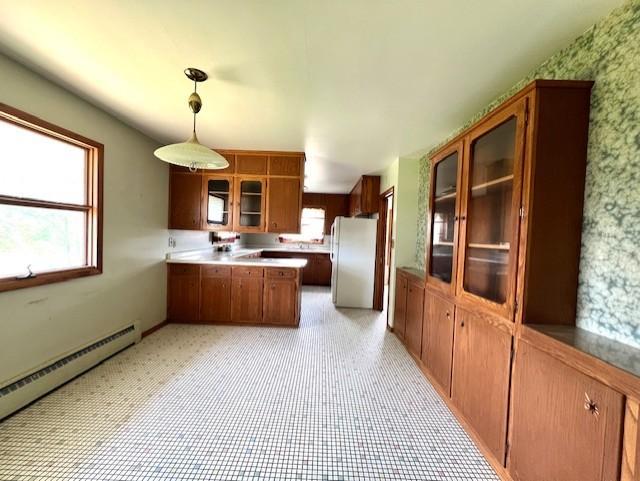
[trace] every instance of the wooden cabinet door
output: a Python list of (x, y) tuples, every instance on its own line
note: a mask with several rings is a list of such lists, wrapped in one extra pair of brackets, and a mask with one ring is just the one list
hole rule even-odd
[(169, 264), (168, 281), (168, 306), (167, 319), (176, 322), (197, 322), (199, 318), (200, 281), (199, 276), (199, 266), (195, 265), (189, 265)]
[(504, 318), (514, 320), (515, 291), (518, 247), (520, 230), (520, 207), (522, 199), (522, 180), (526, 119), (527, 98), (524, 98), (493, 116), (473, 129), (465, 142), (462, 206), (460, 211), (459, 256), (456, 293), (459, 297), (481, 305)]
[(169, 229), (199, 230), (201, 227), (201, 190), (202, 186), (201, 175), (192, 173), (185, 173), (170, 171), (169, 220)]
[(332, 267), (332, 263), (329, 254), (316, 254), (315, 259), (316, 259), (315, 274), (316, 281), (317, 285), (327, 286), (331, 286)]
[(427, 367), (432, 375), (448, 396), (451, 392), (451, 373), (453, 354), (454, 324), (454, 304), (426, 290), (425, 292), (424, 317), (421, 360)]
[(452, 387), (452, 400), (493, 454), (500, 462), (504, 462), (506, 438), (508, 399), (509, 390), (512, 338), (511, 334), (498, 325), (500, 321), (493, 321), (485, 316), (470, 313), (458, 308), (455, 313), (456, 317)]
[(408, 282), (407, 278), (398, 271), (396, 275), (395, 301), (394, 312), (393, 330), (400, 339), (404, 339), (405, 335), (406, 310), (407, 304), (407, 294)]
[(231, 320), (234, 322), (260, 323), (263, 315), (263, 278), (258, 278), (245, 277), (241, 278), (232, 278), (231, 305)]
[(259, 177), (237, 177), (234, 182), (234, 195), (235, 199), (233, 213), (233, 221), (234, 231), (239, 232), (265, 232), (266, 194), (266, 179)]
[(296, 178), (269, 178), (267, 187), (268, 193), (267, 210), (268, 208), (267, 223), (267, 231), (274, 233), (299, 233), (300, 229), (301, 205), (301, 186), (300, 179)]
[(362, 189), (362, 178), (357, 183), (352, 190), (350, 194), (350, 205), (349, 209), (351, 217), (355, 217), (361, 213)]
[(460, 202), (460, 186), (462, 174), (462, 162), (463, 142), (459, 141), (439, 153), (431, 159), (431, 183), (429, 203), (429, 216), (427, 268), (427, 284), (446, 295), (455, 295), (457, 257), (458, 249), (459, 216)]
[(202, 221), (202, 228), (206, 230), (217, 231), (228, 231), (232, 229), (233, 223), (233, 213), (234, 197), (233, 192), (234, 180), (232, 176), (210, 175), (202, 175), (202, 205), (201, 209)]
[(263, 319), (265, 323), (289, 325), (296, 325), (297, 280), (280, 280), (265, 278), (264, 295), (264, 315)]
[(243, 153), (238, 153), (236, 156), (236, 174), (253, 175), (267, 175), (267, 164), (268, 156), (265, 154)]
[(201, 281), (200, 310), (200, 318), (201, 322), (229, 322), (231, 319), (230, 313), (231, 305), (231, 278), (207, 277), (202, 277)]
[(304, 163), (304, 157), (287, 155), (269, 155), (268, 172), (269, 175), (286, 176), (301, 177)]
[(424, 289), (409, 280), (407, 288), (406, 300), (405, 343), (409, 351), (418, 357), (421, 355), (422, 335), (424, 296)]
[(513, 386), (511, 448), (507, 466), (515, 481), (616, 481), (619, 475), (621, 430), (623, 418), (623, 395), (590, 378), (525, 342), (520, 342), (516, 353)]
[(302, 284), (307, 285), (316, 285), (316, 268), (315, 255), (311, 254), (296, 254), (295, 257), (304, 258), (308, 261), (302, 272)]

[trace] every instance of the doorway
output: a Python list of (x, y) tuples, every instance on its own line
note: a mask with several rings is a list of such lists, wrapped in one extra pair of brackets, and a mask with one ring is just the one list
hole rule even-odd
[(391, 275), (391, 259), (393, 248), (394, 186), (379, 195), (378, 223), (377, 236), (376, 263), (374, 297), (374, 309), (381, 311), (387, 311), (387, 326), (389, 317), (388, 311), (390, 290), (389, 286)]

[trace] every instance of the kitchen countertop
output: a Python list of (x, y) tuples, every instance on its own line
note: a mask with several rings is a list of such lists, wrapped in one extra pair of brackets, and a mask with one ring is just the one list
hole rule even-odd
[(247, 256), (259, 254), (264, 250), (270, 250), (272, 249), (250, 248), (243, 248), (237, 249), (231, 252), (219, 252), (215, 251), (211, 248), (192, 251), (166, 254), (166, 263), (214, 264), (220, 265), (243, 266), (269, 267), (302, 268), (306, 266), (308, 260), (301, 258), (263, 258), (259, 257), (251, 258)]
[[(294, 245), (289, 247), (281, 246), (255, 246), (255, 249), (258, 249), (262, 251), (281, 252), (287, 252), (305, 254), (330, 254), (330, 248), (326, 246), (318, 247), (313, 247), (303, 248), (295, 247), (295, 243)], [(253, 246), (250, 248), (254, 248)]]

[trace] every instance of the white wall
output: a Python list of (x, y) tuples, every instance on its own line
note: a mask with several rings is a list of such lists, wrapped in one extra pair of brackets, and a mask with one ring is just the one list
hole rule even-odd
[(4, 56), (0, 55), (0, 101), (105, 144), (104, 205), (104, 274), (53, 284), (0, 293), (0, 381), (12, 378), (67, 351), (134, 320), (140, 320), (145, 330), (164, 320), (166, 313), (166, 270), (163, 261), (167, 246), (168, 167), (152, 155), (158, 143), (109, 115)]

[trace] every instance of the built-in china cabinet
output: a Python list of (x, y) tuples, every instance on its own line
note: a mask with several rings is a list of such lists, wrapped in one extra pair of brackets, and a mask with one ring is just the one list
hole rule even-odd
[(640, 389), (639, 351), (575, 327), (586, 163), (591, 81), (537, 81), (533, 82), (437, 150), (430, 158), (430, 171), (424, 294), (421, 340), (417, 343), (418, 328), (408, 329), (410, 298), (407, 278), (419, 276), (413, 269), (401, 269), (396, 280), (396, 333), (503, 480), (528, 481), (631, 481), (640, 479), (640, 430), (638, 424)]

